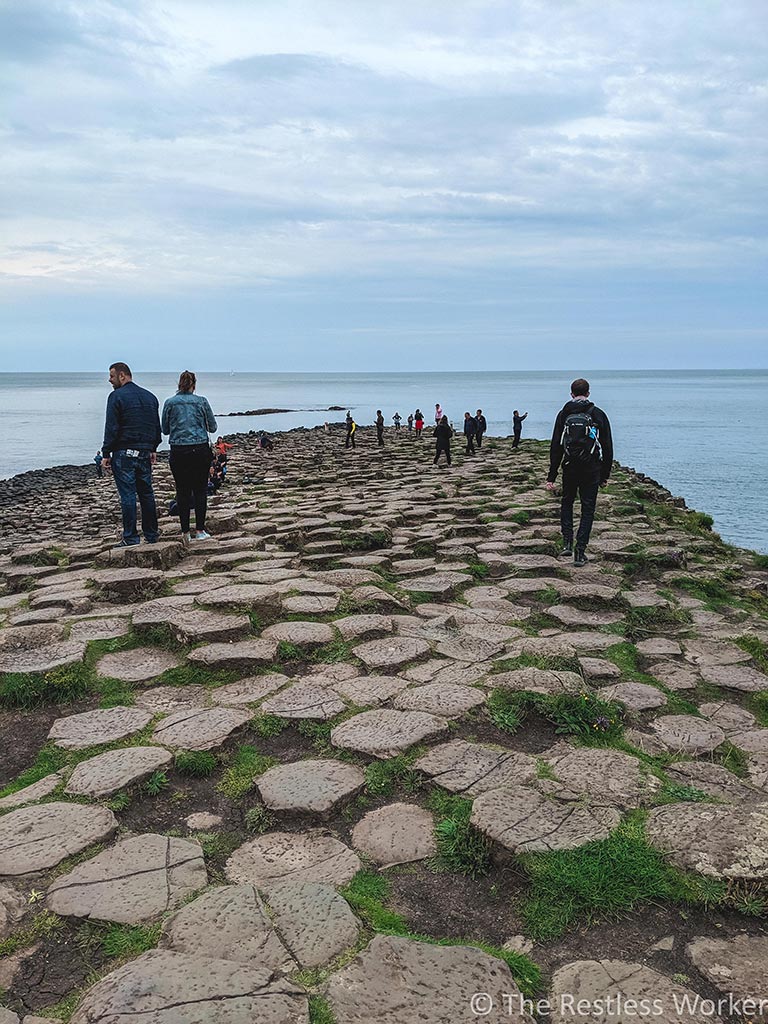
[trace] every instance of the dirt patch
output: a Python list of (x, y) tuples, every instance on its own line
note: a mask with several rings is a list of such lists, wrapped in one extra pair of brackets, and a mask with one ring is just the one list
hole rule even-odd
[(66, 712), (56, 706), (33, 711), (18, 711), (0, 712), (0, 787), (4, 786), (35, 762), (40, 749), (45, 745), (48, 733), (54, 721), (64, 713), (69, 713), (72, 706), (68, 706)]
[(451, 729), (450, 739), (462, 739), (470, 742), (491, 744), (505, 747), (509, 749), (535, 755), (548, 750), (561, 738), (557, 733), (553, 724), (538, 714), (532, 713), (527, 716), (517, 733), (511, 733), (498, 728), (484, 712), (473, 719), (466, 717), (458, 722), (457, 726)]

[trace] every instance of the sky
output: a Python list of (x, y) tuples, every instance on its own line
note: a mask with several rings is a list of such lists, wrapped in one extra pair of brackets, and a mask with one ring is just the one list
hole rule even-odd
[(182, 0), (0, 0), (0, 370), (96, 370), (119, 358), (143, 369), (340, 370), (757, 367), (768, 367), (767, 266), (768, 3), (761, 0)]

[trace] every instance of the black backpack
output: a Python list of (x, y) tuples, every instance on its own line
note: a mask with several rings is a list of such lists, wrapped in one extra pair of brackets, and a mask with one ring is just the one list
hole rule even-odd
[(566, 417), (561, 442), (564, 453), (564, 460), (565, 464), (576, 463), (588, 463), (592, 461), (599, 461), (603, 458), (599, 438), (599, 428), (588, 411), (573, 413)]

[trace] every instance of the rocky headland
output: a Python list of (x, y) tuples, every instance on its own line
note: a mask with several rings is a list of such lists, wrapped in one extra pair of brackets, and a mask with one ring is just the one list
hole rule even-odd
[[(748, 999), (768, 999), (768, 572), (765, 558), (723, 544), (706, 517), (637, 472), (618, 467), (600, 499), (587, 568), (559, 559), (558, 501), (544, 489), (547, 445), (489, 438), (474, 459), (458, 454), (451, 469), (433, 467), (431, 440), (388, 430), (383, 449), (365, 427), (354, 451), (343, 448), (343, 431), (299, 430), (277, 435), (273, 452), (259, 450), (254, 434), (234, 435), (227, 483), (211, 502), (211, 540), (181, 546), (177, 521), (163, 514), (160, 543), (115, 549), (121, 515), (113, 484), (89, 467), (61, 467), (0, 483), (0, 1024), (56, 1019), (77, 1024), (145, 1019), (170, 1024), (384, 1024), (641, 1019), (695, 1022), (758, 1018)], [(155, 477), (161, 512), (174, 494), (168, 465), (161, 459)], [(658, 1001), (662, 1011), (625, 1014), (632, 1001)]]

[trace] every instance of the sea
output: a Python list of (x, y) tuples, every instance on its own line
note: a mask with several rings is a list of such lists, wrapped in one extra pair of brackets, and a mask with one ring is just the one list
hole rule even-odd
[[(626, 371), (546, 371), (525, 371), (418, 373), (280, 373), (198, 372), (198, 393), (207, 396), (217, 417), (221, 435), (263, 428), (270, 432), (341, 421), (348, 408), (360, 425), (371, 424), (379, 407), (390, 425), (395, 411), (404, 418), (419, 406), (430, 424), (438, 401), (458, 428), (465, 412), (483, 409), (491, 436), (511, 434), (513, 408), (528, 413), (522, 438), (549, 438), (556, 412), (568, 398), (571, 379), (586, 375), (592, 384), (592, 398), (611, 417), (617, 461), (654, 478), (697, 509), (714, 516), (716, 530), (730, 543), (768, 553), (768, 432), (765, 425), (768, 408), (768, 370)], [(29, 470), (67, 464), (81, 465), (90, 461), (101, 444), (105, 403), (110, 390), (106, 372), (82, 373), (0, 373), (0, 427), (5, 441), (0, 452), (0, 479)], [(155, 392), (161, 402), (176, 391), (177, 373), (136, 373), (135, 382)], [(291, 411), (261, 416), (235, 416), (231, 413), (273, 407)]]

